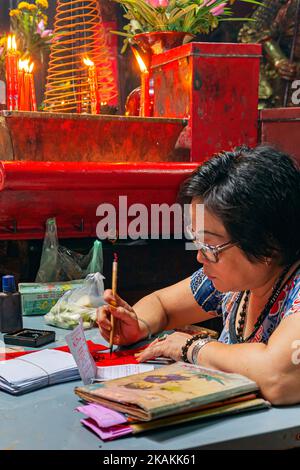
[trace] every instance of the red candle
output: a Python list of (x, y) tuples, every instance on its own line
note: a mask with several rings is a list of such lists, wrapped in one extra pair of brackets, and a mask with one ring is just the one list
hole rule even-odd
[(29, 83), (30, 101), (30, 110), (33, 111), (37, 111), (36, 93), (35, 90), (34, 78), (33, 73), (34, 63), (32, 63), (29, 68), (29, 73), (28, 71), (29, 77)]
[(18, 56), (16, 44), (15, 36), (9, 35), (7, 39), (6, 69), (6, 85), (7, 109), (11, 111), (14, 110), (18, 110)]
[(150, 110), (150, 75), (148, 70), (142, 58), (136, 49), (137, 48), (132, 48), (134, 54), (136, 58), (140, 68), (141, 72), (141, 93), (140, 116), (143, 117), (148, 117), (151, 115)]
[(28, 111), (32, 110), (31, 109), (30, 100), (30, 81), (29, 64), (29, 60), (27, 60), (25, 65), (24, 82), (24, 106), (23, 110)]
[(149, 72), (146, 70), (141, 73), (141, 105), (140, 110), (142, 118), (143, 117), (149, 117), (150, 115), (150, 97), (149, 90), (150, 86), (149, 85), (150, 79)]
[(97, 72), (96, 67), (93, 61), (92, 61), (88, 58), (84, 58), (83, 60), (85, 65), (88, 67), (88, 78), (90, 94), (90, 98), (91, 114), (99, 114), (100, 112), (100, 103), (98, 87)]
[(24, 110), (24, 75), (25, 69), (24, 71), (25, 63), (26, 61), (19, 60), (18, 65), (18, 91), (19, 89), (18, 98), (18, 109), (20, 110)]

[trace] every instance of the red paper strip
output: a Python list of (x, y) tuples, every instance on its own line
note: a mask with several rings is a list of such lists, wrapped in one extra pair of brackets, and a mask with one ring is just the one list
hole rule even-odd
[[(113, 352), (111, 358), (109, 352), (105, 352), (109, 349), (101, 344), (97, 344), (89, 340), (87, 342), (89, 350), (92, 356), (95, 361), (97, 366), (101, 366), (101, 367), (114, 365), (137, 364), (134, 354), (140, 351), (146, 347), (137, 348), (128, 350)], [(34, 352), (34, 349), (29, 351), (25, 351), (12, 353), (6, 353), (0, 354), (0, 360), (8, 360), (16, 358)], [(67, 346), (62, 346), (54, 349), (66, 352), (70, 352), (69, 347)]]

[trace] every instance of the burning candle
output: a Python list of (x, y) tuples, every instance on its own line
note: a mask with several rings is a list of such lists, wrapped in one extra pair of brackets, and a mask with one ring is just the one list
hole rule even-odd
[(151, 113), (150, 112), (150, 76), (149, 71), (146, 66), (142, 58), (136, 49), (133, 47), (132, 49), (140, 68), (141, 74), (141, 98), (140, 113), (141, 117), (149, 117)]
[(26, 61), (24, 61), (20, 59), (18, 63), (18, 109), (20, 110), (24, 110), (24, 98), (25, 100), (24, 91), (24, 77)]
[(28, 111), (37, 111), (37, 106), (35, 89), (33, 71), (34, 63), (29, 64), (29, 60), (19, 60), (19, 71), (18, 75), (19, 79), (19, 110)]
[(35, 90), (34, 78), (33, 73), (34, 64), (33, 61), (29, 67), (28, 75), (29, 73), (29, 81), (30, 99), (30, 110), (33, 111), (37, 111), (36, 93)]
[(27, 60), (26, 59), (24, 69), (25, 67), (24, 80), (24, 105), (23, 110), (25, 111), (29, 111), (31, 110), (30, 99), (30, 86), (31, 88), (30, 81), (29, 62), (29, 60)]
[(99, 114), (100, 112), (100, 102), (98, 89), (97, 72), (96, 67), (93, 61), (87, 57), (83, 59), (84, 64), (88, 67), (88, 78), (90, 94), (90, 98), (91, 114)]
[(18, 54), (16, 44), (16, 40), (14, 35), (9, 35), (7, 39), (7, 47), (6, 62), (5, 66), (6, 70), (6, 85), (7, 109), (11, 111), (14, 110), (18, 110)]

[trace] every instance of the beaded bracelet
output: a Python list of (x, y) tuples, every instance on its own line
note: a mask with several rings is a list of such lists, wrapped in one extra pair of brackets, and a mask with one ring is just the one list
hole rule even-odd
[(202, 333), (195, 335), (190, 338), (188, 338), (185, 344), (182, 348), (182, 352), (181, 357), (184, 362), (189, 362), (187, 357), (187, 353), (189, 348), (192, 344), (194, 342), (200, 339), (203, 339), (208, 337), (208, 335), (203, 333)]

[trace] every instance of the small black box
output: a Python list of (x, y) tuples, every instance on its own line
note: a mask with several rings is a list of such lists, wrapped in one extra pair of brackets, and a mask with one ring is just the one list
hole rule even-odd
[(23, 329), (11, 332), (3, 336), (4, 342), (6, 344), (24, 346), (36, 348), (47, 344), (55, 341), (55, 331), (41, 330), (30, 329), (26, 328), (28, 329)]

